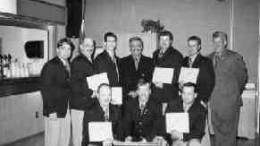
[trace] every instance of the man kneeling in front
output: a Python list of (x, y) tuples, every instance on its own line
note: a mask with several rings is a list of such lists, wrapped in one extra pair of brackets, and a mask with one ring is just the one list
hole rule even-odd
[(196, 89), (196, 85), (192, 83), (184, 83), (182, 87), (181, 97), (180, 100), (170, 102), (167, 108), (166, 109), (166, 114), (169, 113), (188, 113), (189, 121), (189, 133), (180, 133), (182, 132), (176, 130), (172, 130), (169, 134), (169, 144), (170, 142), (172, 146), (201, 146), (200, 142), (202, 138), (204, 135), (205, 127), (205, 123), (207, 112), (207, 110), (202, 106), (200, 102), (197, 102), (197, 100), (195, 100), (197, 96)]

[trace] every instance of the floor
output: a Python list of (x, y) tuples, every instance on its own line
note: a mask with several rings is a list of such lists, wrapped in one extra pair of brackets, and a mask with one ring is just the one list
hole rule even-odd
[[(10, 144), (2, 145), (3, 146), (44, 146), (44, 135), (43, 133), (39, 133), (39, 134), (33, 136), (22, 140), (20, 140), (16, 142)], [(238, 146), (260, 146), (260, 135), (257, 135), (257, 138), (254, 140), (250, 140), (243, 138), (238, 138)], [(214, 137), (211, 138), (214, 139)], [(72, 145), (73, 144), (69, 145), (72, 146)]]

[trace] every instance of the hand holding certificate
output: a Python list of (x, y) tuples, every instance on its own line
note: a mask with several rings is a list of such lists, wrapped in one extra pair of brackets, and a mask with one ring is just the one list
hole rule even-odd
[(173, 83), (172, 82), (174, 73), (174, 69), (173, 68), (169, 68), (155, 67), (155, 69), (153, 75), (152, 82), (154, 83), (159, 82), (169, 84)]
[(188, 113), (166, 113), (166, 129), (167, 133), (171, 133), (170, 132), (175, 130), (182, 133), (189, 133), (189, 117)]
[(111, 122), (89, 122), (88, 126), (89, 138), (90, 142), (101, 142), (107, 140), (113, 140), (112, 127), (112, 126)]
[(96, 91), (99, 85), (103, 83), (105, 83), (109, 84), (109, 79), (108, 81), (107, 73), (99, 73), (101, 74), (96, 74), (92, 76), (86, 78), (88, 84), (90, 89), (93, 89), (91, 90)]
[(199, 68), (192, 68), (182, 67), (180, 73), (179, 78), (179, 82), (184, 83), (190, 82), (196, 84), (197, 82), (197, 80), (199, 72)]
[(115, 105), (122, 105), (122, 87), (112, 87), (112, 98), (111, 103)]

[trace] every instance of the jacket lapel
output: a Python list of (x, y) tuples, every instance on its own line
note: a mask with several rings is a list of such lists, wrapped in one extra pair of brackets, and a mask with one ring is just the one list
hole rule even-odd
[(198, 68), (200, 64), (201, 60), (201, 56), (202, 58), (201, 54), (198, 54), (192, 64), (193, 69), (194, 68)]

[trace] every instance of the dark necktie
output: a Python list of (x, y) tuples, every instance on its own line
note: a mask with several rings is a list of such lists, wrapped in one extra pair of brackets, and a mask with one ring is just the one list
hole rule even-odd
[(66, 62), (65, 65), (64, 65), (66, 70), (69, 74), (70, 76), (70, 67), (69, 62)]
[(189, 56), (189, 66), (191, 69), (192, 65), (192, 60)]
[(160, 58), (163, 56), (164, 52), (160, 50), (160, 51), (158, 55), (159, 59)]

